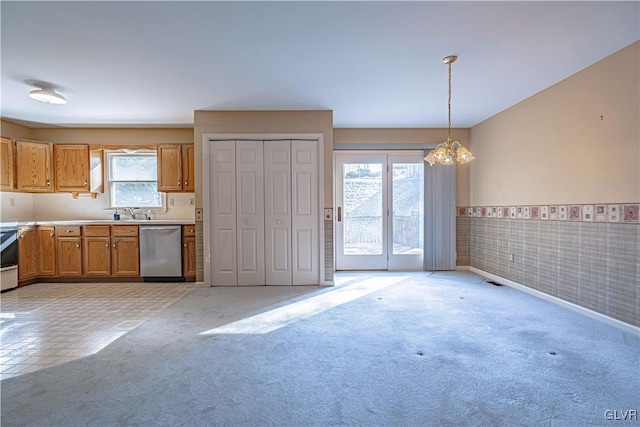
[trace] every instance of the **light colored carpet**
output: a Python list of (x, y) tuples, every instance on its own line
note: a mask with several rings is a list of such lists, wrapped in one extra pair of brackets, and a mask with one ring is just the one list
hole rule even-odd
[[(481, 277), (465, 272), (442, 273), (380, 273), (376, 275), (339, 274), (336, 288), (293, 287), (217, 288), (198, 289), (93, 356), (1, 382), (2, 425), (108, 426), (115, 425), (325, 426), (330, 425), (420, 426), (475, 425), (522, 425), (561, 426), (613, 425), (607, 417), (625, 410), (640, 410), (640, 338), (518, 291), (485, 283)], [(638, 420), (615, 423), (629, 426)]]

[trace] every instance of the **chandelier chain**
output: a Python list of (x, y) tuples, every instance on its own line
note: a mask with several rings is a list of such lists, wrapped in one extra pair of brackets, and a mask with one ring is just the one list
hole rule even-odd
[(450, 139), (451, 135), (451, 104), (452, 86), (451, 81), (452, 83), (451, 72), (451, 62), (449, 62), (448, 65), (448, 136)]

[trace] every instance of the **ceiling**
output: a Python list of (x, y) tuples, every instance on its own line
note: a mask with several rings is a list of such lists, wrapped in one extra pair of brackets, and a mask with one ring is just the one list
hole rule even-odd
[[(333, 109), (334, 127), (447, 127), (447, 67), (440, 59), (454, 53), (460, 58), (453, 66), (452, 126), (472, 126), (596, 62), (640, 38), (640, 2), (528, 2), (211, 2), (55, 2), (1, 1), (1, 117), (32, 126), (117, 126), (192, 127), (194, 110), (244, 110)], [(69, 100), (66, 105), (48, 105), (28, 98), (28, 92), (43, 83), (53, 87)]]

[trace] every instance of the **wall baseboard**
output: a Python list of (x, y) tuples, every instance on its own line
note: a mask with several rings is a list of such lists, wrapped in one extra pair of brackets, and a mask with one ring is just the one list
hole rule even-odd
[(510, 280), (471, 266), (458, 266), (455, 270), (464, 270), (473, 272), (494, 281), (508, 286), (553, 303), (586, 316), (622, 330), (624, 332), (640, 337), (640, 328), (591, 310), (561, 299), (544, 293)]

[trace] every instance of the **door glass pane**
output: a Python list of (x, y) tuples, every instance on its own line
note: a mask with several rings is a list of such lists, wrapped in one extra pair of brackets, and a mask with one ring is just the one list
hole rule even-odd
[(344, 241), (343, 246), (345, 255), (374, 255), (383, 253), (382, 170), (382, 163), (369, 163), (365, 164), (345, 163), (343, 167), (343, 229)]
[(413, 163), (393, 163), (392, 168), (392, 204), (393, 208), (392, 225), (392, 254), (423, 254), (423, 240), (424, 176), (424, 165)]

